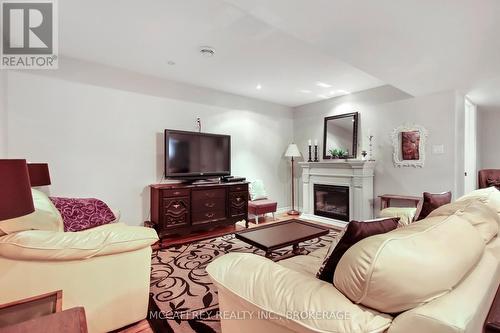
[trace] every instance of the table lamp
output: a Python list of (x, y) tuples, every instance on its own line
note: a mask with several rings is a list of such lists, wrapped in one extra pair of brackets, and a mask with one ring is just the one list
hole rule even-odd
[(300, 212), (294, 209), (294, 157), (300, 157), (301, 155), (299, 150), (296, 144), (292, 143), (288, 146), (288, 147), (285, 153), (286, 158), (287, 157), (291, 157), (291, 174), (292, 178), (291, 180), (291, 184), (292, 190), (291, 188), (292, 204), (292, 209), (287, 212), (288, 216), (289, 215), (295, 216), (300, 215)]
[(31, 187), (46, 186), (51, 184), (51, 182), (48, 165), (47, 163), (28, 163), (28, 169), (31, 186)]
[(0, 221), (6, 220), (30, 214), (35, 211), (31, 190), (30, 182), (26, 160), (16, 159), (0, 159)]

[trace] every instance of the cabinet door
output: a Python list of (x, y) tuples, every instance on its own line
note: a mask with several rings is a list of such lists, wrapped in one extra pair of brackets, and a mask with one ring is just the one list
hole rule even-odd
[(188, 226), (190, 219), (190, 201), (188, 197), (178, 197), (176, 198), (164, 198), (163, 201), (162, 228), (163, 229), (170, 229), (180, 227)]
[(248, 192), (231, 192), (229, 193), (230, 215), (232, 217), (246, 217), (248, 208)]

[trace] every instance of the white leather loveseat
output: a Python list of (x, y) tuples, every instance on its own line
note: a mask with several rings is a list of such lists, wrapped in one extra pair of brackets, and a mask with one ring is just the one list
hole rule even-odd
[[(5, 223), (0, 242), (0, 304), (7, 303), (59, 290), (63, 291), (63, 310), (82, 305), (85, 309), (89, 332), (107, 332), (144, 319), (147, 314), (149, 291), (151, 256), (151, 245), (158, 240), (156, 232), (149, 228), (128, 226), (122, 223), (114, 223), (79, 232), (63, 232), (62, 220), (57, 210), (43, 193), (33, 190), (35, 212), (18, 220)], [(38, 227), (45, 230), (29, 230), (14, 232), (10, 229), (25, 225), (31, 225), (32, 229)]]
[(344, 254), (337, 267), (333, 283), (324, 282), (315, 277), (327, 250), (323, 249), (308, 255), (299, 256), (276, 263), (258, 255), (233, 253), (221, 257), (207, 266), (207, 271), (217, 286), (222, 317), (222, 332), (227, 333), (274, 332), (319, 332), (354, 333), (371, 332), (408, 333), (482, 333), (482, 327), (500, 281), (500, 242), (498, 235), (500, 220), (500, 192), (493, 188), (476, 191), (434, 212), (426, 219), (385, 234), (369, 237), (357, 243)]

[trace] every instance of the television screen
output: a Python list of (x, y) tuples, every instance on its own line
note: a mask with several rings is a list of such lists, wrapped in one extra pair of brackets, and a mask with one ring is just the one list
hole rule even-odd
[(165, 130), (165, 176), (169, 178), (206, 178), (210, 176), (219, 176), (230, 175), (230, 136), (226, 135), (208, 134), (203, 133), (169, 130)]

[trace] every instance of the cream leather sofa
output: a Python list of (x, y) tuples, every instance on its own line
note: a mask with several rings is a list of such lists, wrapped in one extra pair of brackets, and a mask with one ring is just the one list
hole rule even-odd
[(426, 219), (382, 235), (369, 237), (356, 244), (345, 253), (337, 267), (333, 283), (324, 282), (315, 277), (326, 253), (326, 248), (307, 255), (298, 256), (276, 263), (258, 255), (233, 253), (222, 256), (208, 266), (207, 271), (217, 286), (222, 319), (222, 329), (223, 333), (270, 332), (328, 332), (451, 333), (482, 333), (482, 327), (500, 281), (500, 242), (498, 235), (500, 220), (500, 192), (492, 188), (477, 191), (435, 211)]
[[(89, 332), (107, 332), (144, 319), (147, 314), (149, 292), (151, 253), (151, 245), (158, 240), (156, 232), (149, 228), (127, 226), (122, 223), (114, 223), (79, 232), (63, 232), (60, 215), (47, 197), (43, 193), (33, 190), (36, 212), (16, 221), (1, 221), (0, 226), (4, 235), (0, 237), (0, 304), (6, 303), (58, 290), (63, 290), (63, 309), (81, 306), (85, 308)], [(41, 228), (45, 230), (36, 230), (14, 231), (20, 225), (28, 229)]]

